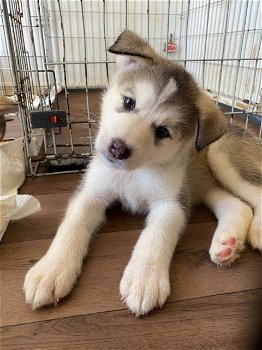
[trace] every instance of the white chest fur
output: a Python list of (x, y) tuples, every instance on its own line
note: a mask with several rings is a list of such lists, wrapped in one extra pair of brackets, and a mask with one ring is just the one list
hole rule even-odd
[(128, 171), (108, 166), (97, 157), (93, 162), (86, 177), (87, 191), (100, 196), (109, 202), (119, 199), (127, 208), (134, 212), (141, 211), (146, 211), (155, 202), (162, 200), (172, 200), (176, 198), (180, 191), (183, 183), (184, 169), (171, 166), (144, 167), (137, 170)]

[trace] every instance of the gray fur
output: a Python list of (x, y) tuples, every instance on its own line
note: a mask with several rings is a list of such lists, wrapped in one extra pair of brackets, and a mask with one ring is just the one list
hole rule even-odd
[(191, 211), (191, 205), (192, 203), (188, 185), (185, 181), (181, 189), (181, 190), (178, 195), (178, 198), (177, 198), (181, 206), (181, 207), (184, 211), (187, 218), (189, 218)]
[(242, 178), (256, 185), (262, 185), (262, 145), (257, 138), (252, 132), (243, 130), (240, 126), (234, 125), (230, 125), (226, 133), (223, 138), (222, 149), (228, 156), (232, 165), (237, 169)]

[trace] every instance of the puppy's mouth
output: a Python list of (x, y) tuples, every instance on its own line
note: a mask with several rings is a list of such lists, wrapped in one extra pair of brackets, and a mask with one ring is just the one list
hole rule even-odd
[(110, 157), (108, 154), (102, 152), (103, 158), (106, 162), (108, 166), (109, 165), (119, 168), (124, 168), (125, 166), (126, 160), (122, 160)]

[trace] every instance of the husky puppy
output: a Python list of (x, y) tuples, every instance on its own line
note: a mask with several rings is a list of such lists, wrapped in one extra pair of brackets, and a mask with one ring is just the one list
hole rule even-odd
[(26, 275), (24, 286), (26, 301), (34, 309), (49, 304), (54, 304), (70, 292), (78, 277), (92, 236), (104, 219), (106, 209), (112, 202), (119, 200), (133, 212), (147, 212), (146, 226), (136, 244), (129, 262), (124, 272), (120, 285), (121, 296), (131, 311), (138, 315), (146, 314), (155, 307), (163, 305), (170, 292), (169, 267), (175, 247), (186, 224), (191, 204), (202, 201), (213, 211), (218, 219), (218, 225), (211, 244), (210, 253), (211, 260), (218, 265), (228, 265), (237, 258), (247, 238), (254, 248), (262, 250), (261, 213), (261, 148), (257, 138), (235, 126), (227, 127), (227, 123), (222, 113), (210, 98), (203, 93), (189, 73), (181, 66), (158, 55), (150, 46), (134, 33), (125, 30), (108, 51), (120, 55), (117, 72), (103, 99), (100, 129), (96, 141), (96, 153), (80, 187), (70, 202), (65, 216), (47, 253)]

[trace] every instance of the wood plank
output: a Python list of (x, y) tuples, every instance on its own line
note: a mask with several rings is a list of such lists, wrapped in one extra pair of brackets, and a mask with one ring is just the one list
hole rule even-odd
[[(119, 295), (119, 282), (139, 234), (139, 230), (105, 233), (98, 234), (92, 243), (89, 255), (84, 264), (83, 271), (71, 295), (59, 304), (57, 308), (48, 308), (32, 312), (29, 307), (25, 305), (22, 288), (25, 272), (46, 252), (51, 240), (44, 240), (1, 244), (0, 248), (2, 293), (1, 297), (2, 319), (2, 325), (8, 325), (33, 322), (69, 316), (114, 310), (123, 308)], [(246, 290), (255, 289), (261, 287), (261, 277), (262, 261), (260, 253), (249, 250), (243, 253), (241, 258), (229, 269), (219, 269), (210, 261), (208, 253), (212, 232), (215, 228), (215, 223), (190, 224), (185, 234), (178, 246), (172, 262), (170, 271), (172, 292), (169, 301), (175, 301)]]
[[(36, 195), (35, 197), (40, 201), (42, 209), (41, 212), (36, 213), (33, 215), (10, 223), (8, 228), (2, 240), (2, 243), (25, 241), (29, 240), (48, 239), (53, 238), (60, 223), (64, 215), (71, 193), (60, 193), (62, 194), (46, 195)], [(108, 211), (106, 223), (99, 229), (99, 232), (105, 232), (120, 231), (132, 229), (141, 229), (144, 227), (145, 217), (141, 215), (134, 215), (122, 210), (120, 205), (118, 205)]]
[(120, 349), (146, 349), (207, 350), (254, 350), (258, 337), (258, 309), (261, 305), (262, 290), (258, 290), (219, 296), (215, 296), (167, 304), (163, 310), (157, 310), (145, 317), (139, 318), (123, 310), (97, 314), (65, 318), (44, 322), (39, 322), (2, 328), (2, 345), (4, 350), (30, 350), (47, 349), (51, 350), (60, 349), (87, 349), (91, 350)]
[(49, 175), (39, 176), (35, 178), (29, 177), (26, 178), (25, 182), (18, 192), (21, 194), (27, 194), (36, 195), (49, 194), (49, 195), (65, 193), (72, 193), (76, 189), (80, 182), (83, 174), (79, 173), (74, 174), (70, 173), (71, 174)]
[[(69, 200), (72, 195), (71, 192), (60, 192), (62, 193), (48, 194), (38, 194), (33, 193), (39, 201), (42, 209), (41, 211), (30, 216), (10, 223), (8, 228), (2, 240), (2, 243), (54, 238), (57, 228), (63, 217)], [(130, 230), (139, 229), (143, 229), (145, 222), (145, 216), (141, 215), (135, 215), (123, 210), (120, 204), (114, 206), (107, 211), (107, 219), (104, 225), (100, 228), (99, 232), (106, 232)], [(195, 207), (189, 220), (190, 223), (211, 222), (216, 220), (213, 215), (209, 210), (204, 207)], [(28, 191), (29, 195), (36, 190)]]

